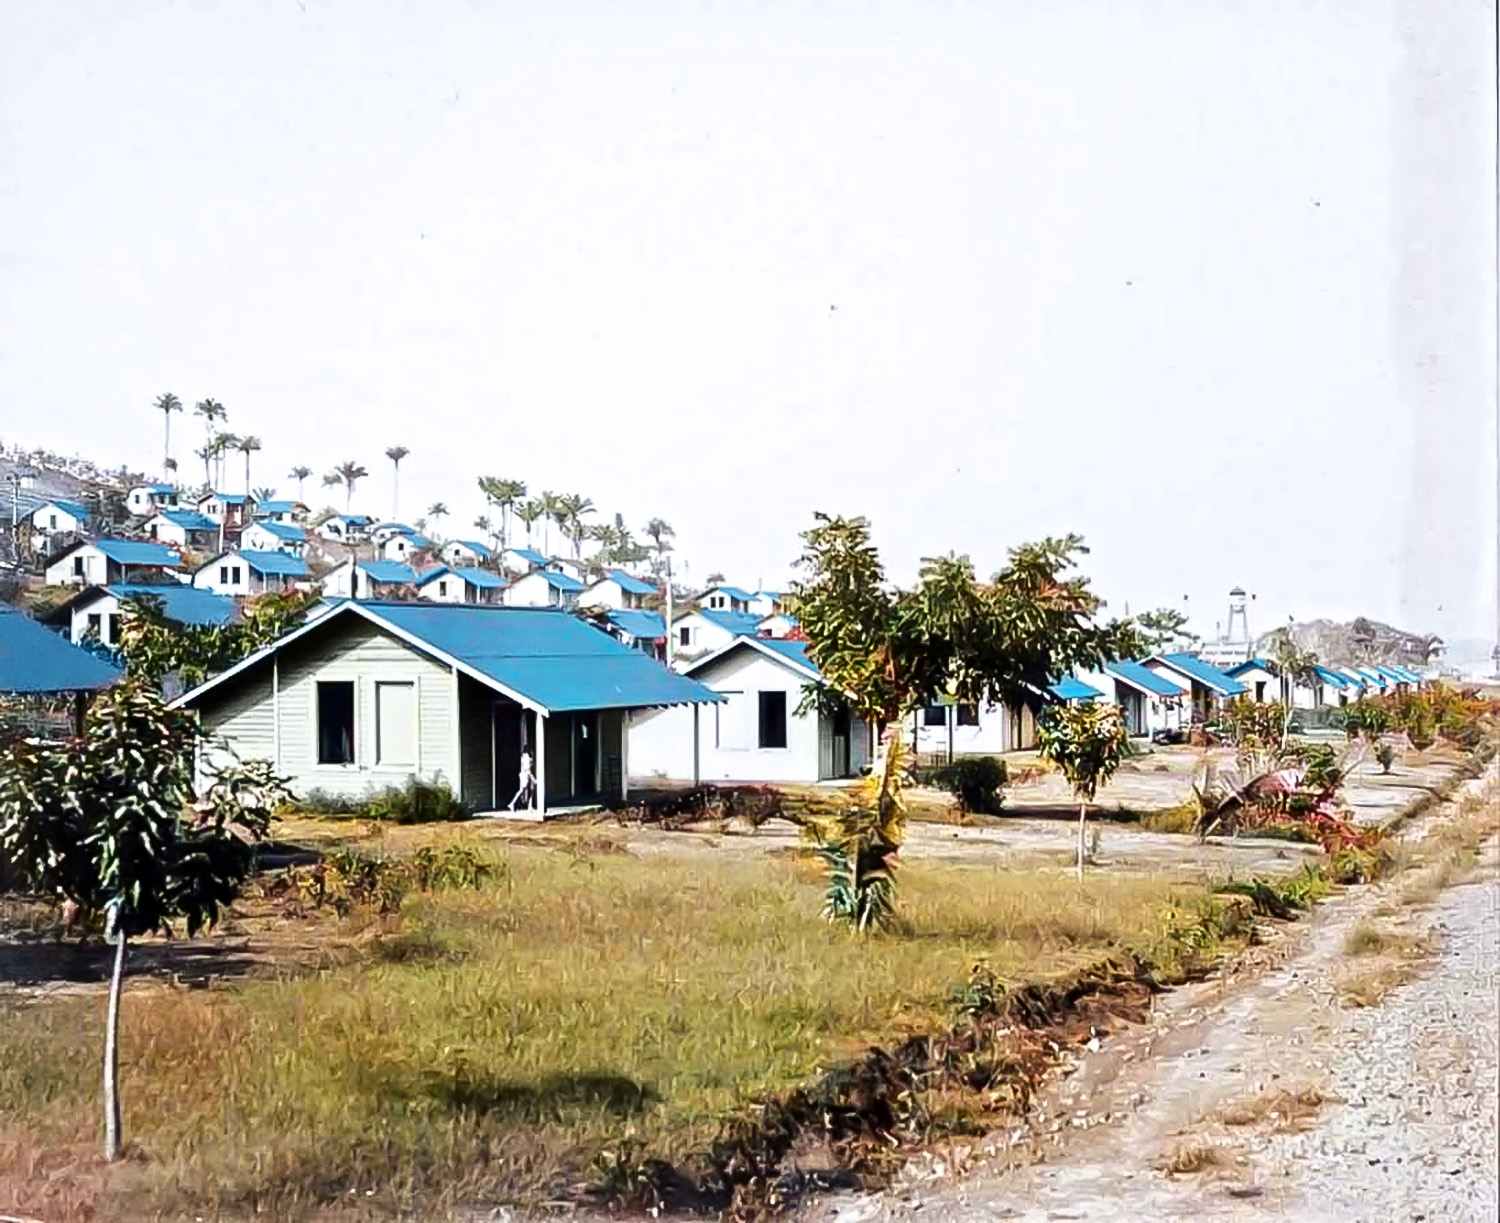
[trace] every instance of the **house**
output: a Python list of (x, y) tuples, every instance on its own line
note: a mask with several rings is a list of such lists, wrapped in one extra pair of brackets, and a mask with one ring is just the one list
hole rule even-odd
[(441, 550), (441, 557), (444, 562), (453, 567), (480, 566), (491, 563), (495, 556), (493, 550), (480, 541), (467, 540), (452, 540), (445, 544)]
[(665, 662), (666, 626), (663, 618), (658, 612), (635, 609), (609, 609), (605, 615), (605, 629), (613, 636), (627, 646), (647, 653), (661, 661)]
[(1245, 686), (1250, 699), (1262, 703), (1281, 701), (1284, 696), (1281, 676), (1275, 665), (1266, 659), (1254, 657), (1230, 667), (1224, 672)]
[(1410, 679), (1397, 668), (1386, 664), (1375, 664), (1373, 669), (1390, 682), (1394, 691), (1400, 693), (1410, 691), (1412, 685)]
[(202, 514), (210, 518), (230, 532), (238, 532), (250, 523), (255, 513), (256, 504), (251, 495), (211, 491), (198, 497), (195, 508)]
[(415, 590), (418, 575), (410, 566), (390, 561), (361, 561), (352, 559), (341, 563), (321, 578), (321, 588), (324, 596), (336, 598), (376, 599)]
[(603, 577), (581, 592), (578, 598), (578, 607), (601, 607), (624, 610), (637, 610), (643, 608), (645, 598), (657, 594), (657, 587), (616, 567), (606, 571)]
[(674, 666), (683, 671), (692, 661), (721, 649), (740, 636), (756, 636), (761, 618), (748, 613), (700, 609), (686, 611), (675, 617), (672, 624)]
[(537, 569), (510, 582), (504, 591), (503, 600), (506, 606), (538, 608), (551, 607), (571, 608), (584, 588), (583, 583), (568, 575), (551, 569)]
[(1360, 665), (1353, 668), (1366, 682), (1367, 693), (1383, 695), (1393, 690), (1393, 684), (1374, 666)]
[(448, 785), (471, 811), (494, 811), (508, 806), (517, 792), (523, 751), (533, 758), (535, 813), (625, 799), (629, 772), (627, 728), (631, 711), (683, 704), (711, 704), (720, 699), (701, 685), (671, 672), (570, 615), (548, 610), (406, 602), (345, 601), (172, 702), (197, 711), (204, 726), (242, 759), (266, 759), (296, 792), (318, 791), (355, 799), (414, 778)]
[(119, 669), (71, 643), (58, 633), (41, 625), (15, 607), (0, 602), (0, 693), (26, 696), (92, 692), (116, 682), (121, 674)]
[(1053, 696), (1038, 693), (1034, 699), (1016, 705), (960, 702), (948, 697), (913, 711), (910, 729), (911, 745), (914, 752), (931, 755), (995, 754), (1032, 749), (1038, 745), (1037, 725), (1041, 709)]
[(224, 595), (244, 597), (293, 589), (312, 577), (307, 563), (300, 558), (279, 551), (262, 551), (242, 548), (226, 551), (216, 556), (193, 572), (192, 581), (194, 587)]
[(128, 492), (125, 499), (127, 509), (135, 517), (149, 517), (164, 509), (175, 509), (179, 507), (179, 495), (175, 486), (165, 483), (150, 483), (132, 487)]
[(373, 520), (367, 515), (345, 513), (331, 515), (315, 525), (315, 531), (319, 536), (340, 543), (353, 543), (362, 542), (366, 539)]
[(1226, 700), (1249, 693), (1246, 686), (1195, 655), (1184, 652), (1172, 652), (1152, 656), (1142, 661), (1145, 667), (1175, 682), (1187, 695), (1186, 707), (1191, 710), (1191, 720), (1198, 723), (1214, 720)]
[(304, 521), (310, 509), (304, 502), (296, 500), (266, 500), (257, 504), (255, 514), (258, 520), (274, 522), (285, 525), (296, 525)]
[(295, 556), (303, 556), (308, 536), (303, 526), (272, 519), (258, 519), (245, 528), (240, 537), (241, 547), (257, 551), (280, 551)]
[(1358, 692), (1351, 680), (1346, 676), (1335, 670), (1318, 664), (1313, 668), (1318, 680), (1316, 691), (1316, 707), (1345, 705), (1352, 699), (1358, 699)]
[(144, 524), (143, 531), (149, 538), (179, 549), (209, 549), (219, 547), (221, 527), (219, 523), (194, 510), (166, 509), (159, 512)]
[(796, 617), (784, 611), (779, 611), (766, 616), (757, 622), (757, 635), (775, 638), (787, 638), (799, 629), (799, 623)]
[(826, 684), (803, 643), (741, 636), (693, 663), (684, 673), (719, 696), (722, 702), (698, 713), (698, 706), (638, 712), (630, 718), (629, 758), (632, 774), (638, 777), (808, 783), (859, 775), (873, 754), (871, 729), (846, 709), (835, 713), (800, 709), (806, 689)]
[(747, 609), (751, 613), (769, 617), (785, 611), (787, 606), (787, 598), (783, 593), (774, 591), (760, 590), (750, 596)]
[(175, 623), (191, 625), (220, 625), (230, 623), (236, 606), (231, 598), (177, 582), (156, 584), (118, 583), (100, 587), (90, 587), (53, 610), (47, 618), (48, 623), (66, 630), (69, 640), (76, 644), (89, 637), (111, 647), (118, 645), (124, 605), (132, 599), (148, 597), (157, 601), (164, 616)]
[(419, 575), (416, 588), (422, 598), (437, 602), (480, 604), (499, 604), (506, 582), (492, 571), (469, 566), (455, 567), (439, 565)]
[(1347, 692), (1349, 700), (1357, 701), (1368, 695), (1373, 695), (1377, 692), (1377, 688), (1371, 680), (1360, 673), (1357, 669), (1346, 666), (1339, 666), (1331, 669), (1346, 680), (1348, 687)]
[(29, 521), (35, 537), (35, 551), (46, 551), (52, 537), (67, 534), (82, 534), (87, 530), (91, 515), (87, 507), (78, 502), (64, 499), (50, 499), (29, 513)]
[(500, 552), (500, 566), (505, 573), (515, 575), (523, 575), (534, 569), (545, 568), (549, 562), (542, 553), (529, 547), (508, 547)]
[(387, 561), (402, 563), (409, 563), (419, 553), (433, 551), (434, 545), (430, 539), (408, 529), (388, 534), (379, 544), (382, 558)]
[[(752, 612), (751, 604), (755, 597), (741, 588), (727, 585), (722, 585), (707, 589), (697, 601), (700, 609), (729, 612), (739, 614), (748, 614)], [(757, 615), (769, 614), (772, 609), (758, 611)]]
[(547, 560), (545, 567), (550, 571), (563, 574), (579, 583), (581, 588), (587, 581), (588, 573), (586, 564), (580, 560), (563, 557), (554, 557)]
[(45, 579), (48, 585), (104, 585), (114, 582), (128, 582), (146, 575), (174, 574), (180, 568), (180, 558), (177, 552), (159, 543), (108, 538), (76, 542), (50, 558), (45, 566)]
[(1113, 685), (1113, 701), (1121, 710), (1128, 732), (1132, 736), (1150, 735), (1157, 731), (1180, 726), (1185, 716), (1188, 692), (1182, 685), (1136, 662), (1121, 660), (1104, 663), (1102, 677)]

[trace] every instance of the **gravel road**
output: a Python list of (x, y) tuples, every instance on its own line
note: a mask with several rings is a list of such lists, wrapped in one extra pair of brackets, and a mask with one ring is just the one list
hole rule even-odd
[[(1434, 905), (1381, 915), (1383, 925), (1428, 941), (1433, 952), (1413, 979), (1370, 1008), (1350, 1008), (1339, 1002), (1338, 979), (1351, 968), (1343, 942), (1355, 925), (1388, 900), (1388, 889), (1361, 889), (1327, 905), (1240, 969), (1241, 977), (1206, 982), (1165, 996), (1150, 1024), (1107, 1041), (1046, 1092), (1030, 1127), (915, 1164), (901, 1185), (884, 1193), (835, 1197), (809, 1207), (804, 1218), (817, 1221), (1008, 1220), (1486, 1220), (1500, 1219), (1500, 1015), (1500, 844), (1485, 845), (1476, 879), (1444, 892)], [(1228, 1125), (1236, 1109), (1279, 1090), (1319, 1092), (1305, 1118), (1264, 1117)], [(1213, 1162), (1198, 1170), (1171, 1175), (1162, 1168), (1175, 1157), (1211, 1148)]]

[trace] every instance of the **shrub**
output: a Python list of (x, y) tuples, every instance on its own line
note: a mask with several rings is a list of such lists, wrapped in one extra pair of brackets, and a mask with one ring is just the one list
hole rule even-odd
[(986, 755), (962, 758), (930, 770), (924, 778), (924, 782), (953, 794), (962, 810), (974, 814), (1000, 814), (1003, 802), (1002, 788), (1008, 780), (1005, 762)]
[(469, 814), (447, 784), (426, 782), (413, 777), (402, 786), (389, 786), (355, 797), (332, 793), (319, 789), (311, 789), (290, 805), (290, 810), (322, 815), (353, 816), (411, 824), (464, 820)]
[(1381, 766), (1383, 774), (1389, 774), (1396, 757), (1396, 750), (1392, 744), (1382, 742), (1375, 751), (1375, 757)]

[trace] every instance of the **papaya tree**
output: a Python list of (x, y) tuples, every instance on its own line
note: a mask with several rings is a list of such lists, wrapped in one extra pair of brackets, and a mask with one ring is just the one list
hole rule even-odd
[(1128, 749), (1128, 733), (1118, 706), (1094, 701), (1056, 703), (1043, 711), (1038, 728), (1040, 755), (1058, 766), (1080, 803), (1076, 862), (1077, 878), (1082, 883), (1086, 857), (1086, 832), (1088, 805), (1095, 797), (1098, 787), (1108, 781), (1123, 760)]
[(183, 923), (190, 937), (212, 924), (237, 894), (253, 865), (254, 843), (265, 834), (273, 809), (287, 794), (267, 762), (232, 763), (216, 770), (201, 798), (194, 799), (194, 753), (205, 741), (195, 716), (171, 709), (146, 685), (129, 681), (101, 695), (90, 709), (81, 738), (68, 744), (31, 740), (14, 745), (0, 761), (0, 857), (31, 890), (76, 905), (84, 914), (103, 916), (106, 940), (114, 945), (103, 1046), (104, 1157), (113, 1161), (121, 1152), (118, 1037), (122, 983), (130, 939)]

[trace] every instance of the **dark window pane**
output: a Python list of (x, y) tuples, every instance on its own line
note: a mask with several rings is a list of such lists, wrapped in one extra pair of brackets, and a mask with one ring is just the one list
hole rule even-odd
[(317, 686), (318, 712), (318, 756), (320, 764), (348, 764), (354, 762), (354, 684), (350, 682), (320, 682)]
[(759, 695), (759, 747), (764, 748), (785, 748), (787, 744), (787, 694), (783, 691), (761, 691)]
[(978, 704), (959, 704), (957, 708), (957, 724), (963, 726), (979, 726)]
[(946, 707), (942, 705), (929, 705), (924, 708), (923, 725), (930, 727), (940, 727), (946, 725), (947, 717)]

